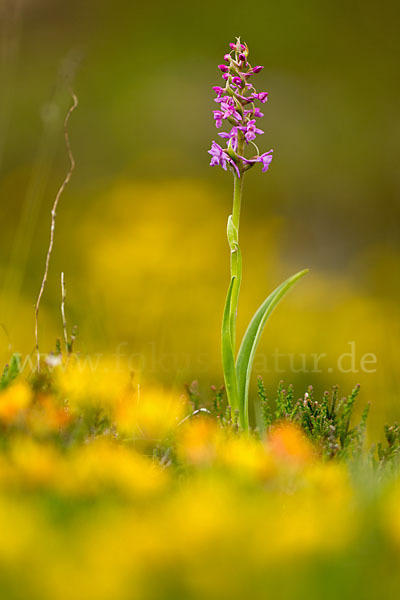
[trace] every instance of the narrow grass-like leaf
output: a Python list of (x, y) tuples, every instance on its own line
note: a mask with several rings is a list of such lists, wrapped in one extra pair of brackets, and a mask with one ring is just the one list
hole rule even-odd
[(239, 402), (240, 411), (244, 416), (244, 427), (248, 428), (248, 393), (250, 380), (254, 358), (258, 343), (267, 320), (274, 309), (283, 297), (298, 280), (308, 272), (307, 268), (292, 276), (275, 289), (266, 299), (261, 305), (253, 317), (244, 335), (238, 354), (236, 366)]
[(233, 410), (239, 409), (238, 392), (237, 380), (234, 355), (233, 354), (231, 335), (231, 309), (232, 293), (236, 278), (232, 277), (228, 291), (223, 315), (222, 328), (222, 356), (224, 376), (228, 401)]
[(6, 366), (0, 379), (0, 389), (4, 389), (19, 375), (21, 367), (20, 362), (20, 356), (17, 354), (13, 354), (11, 358), (10, 364)]

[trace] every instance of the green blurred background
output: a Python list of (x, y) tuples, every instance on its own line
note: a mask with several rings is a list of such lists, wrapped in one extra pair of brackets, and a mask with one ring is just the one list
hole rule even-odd
[[(271, 393), (281, 378), (295, 383), (298, 394), (310, 383), (320, 391), (337, 382), (346, 393), (354, 383), (361, 382), (363, 402), (372, 401), (373, 437), (387, 419), (400, 418), (399, 386), (400, 284), (398, 139), (400, 134), (398, 3), (394, 1), (280, 2), (162, 2), (27, 0), (1, 0), (0, 187), (1, 210), (0, 303), (0, 359), (5, 363), (12, 349), (26, 354), (34, 348), (34, 306), (42, 275), (48, 243), (51, 205), (68, 165), (61, 124), (69, 105), (68, 83), (72, 81), (80, 103), (70, 122), (70, 135), (77, 168), (59, 207), (55, 247), (40, 317), (41, 350), (50, 351), (61, 332), (59, 272), (66, 271), (68, 323), (80, 326), (77, 347), (83, 354), (124, 353), (143, 377), (179, 387), (196, 377), (205, 393), (210, 383), (220, 384), (219, 335), (221, 313), (228, 281), (228, 252), (224, 229), (231, 206), (231, 176), (220, 169), (209, 169), (207, 151), (216, 134), (211, 112), (214, 108), (212, 87), (221, 81), (216, 66), (237, 34), (249, 44), (253, 64), (265, 64), (256, 86), (270, 93), (263, 121), (262, 152), (274, 147), (274, 159), (268, 175), (254, 169), (246, 178), (241, 235), (244, 260), (244, 276), (239, 319), (240, 331), (269, 290), (295, 271), (307, 266), (312, 270), (272, 316), (255, 363)], [(357, 372), (344, 373), (337, 365), (338, 357), (354, 348)], [(377, 365), (368, 364), (369, 373), (359, 368), (365, 353), (376, 355)], [(318, 373), (312, 371), (314, 354), (326, 353)], [(350, 357), (343, 358), (342, 367), (351, 368)], [(273, 353), (283, 354), (276, 365)]]

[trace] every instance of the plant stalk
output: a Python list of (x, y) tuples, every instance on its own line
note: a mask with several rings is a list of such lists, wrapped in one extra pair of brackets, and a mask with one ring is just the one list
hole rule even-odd
[[(236, 324), (239, 296), (242, 274), (242, 265), (241, 254), (239, 246), (239, 230), (241, 205), (243, 186), (243, 170), (240, 177), (234, 171), (233, 209), (228, 221), (228, 240), (231, 252), (230, 257), (230, 287), (228, 293), (224, 314), (222, 333), (222, 350), (224, 369), (224, 376), (228, 401), (232, 409), (238, 410), (241, 428), (246, 426), (247, 420), (243, 412), (243, 405), (239, 402), (238, 385), (236, 371)], [(244, 136), (240, 135), (238, 141), (238, 146), (237, 150), (238, 154), (242, 154), (244, 149)]]
[(243, 175), (239, 178), (235, 173), (234, 175), (233, 207), (232, 214), (232, 221), (236, 235), (235, 244), (236, 242), (236, 250), (231, 250), (231, 262), (230, 260), (231, 278), (236, 277), (235, 281), (232, 296), (230, 316), (231, 337), (232, 349), (235, 356), (236, 350), (236, 322), (240, 289), (242, 274), (242, 268), (240, 251), (239, 246), (239, 231), (241, 204), (243, 185)]

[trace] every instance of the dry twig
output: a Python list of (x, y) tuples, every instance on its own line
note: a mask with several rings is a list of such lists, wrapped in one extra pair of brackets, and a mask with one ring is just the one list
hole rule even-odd
[(38, 333), (38, 320), (40, 304), (44, 290), (48, 275), (49, 265), (54, 243), (54, 238), (56, 219), (56, 212), (60, 198), (66, 186), (69, 182), (75, 167), (75, 161), (71, 149), (69, 140), (68, 127), (69, 118), (78, 105), (78, 100), (76, 95), (72, 92), (73, 104), (68, 111), (64, 121), (64, 136), (70, 163), (70, 167), (65, 178), (58, 191), (55, 199), (51, 213), (51, 219), (50, 240), (46, 258), (45, 269), (41, 286), (35, 307), (35, 333), (37, 362), (37, 369), (40, 370), (40, 357)]
[(66, 352), (68, 353), (69, 351), (69, 343), (68, 338), (67, 325), (65, 313), (66, 288), (65, 287), (64, 272), (62, 272), (61, 275), (61, 292), (62, 296), (61, 303), (61, 311), (63, 327), (65, 347)]

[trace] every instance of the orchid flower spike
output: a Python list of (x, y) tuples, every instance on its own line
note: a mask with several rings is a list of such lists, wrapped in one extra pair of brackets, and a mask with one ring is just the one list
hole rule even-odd
[(220, 106), (213, 111), (216, 127), (220, 128), (226, 123), (231, 126), (230, 131), (223, 131), (217, 135), (226, 140), (227, 146), (223, 148), (213, 140), (210, 152), (212, 156), (210, 166), (220, 166), (225, 170), (229, 169), (239, 178), (249, 169), (257, 163), (262, 164), (262, 171), (266, 173), (272, 160), (272, 150), (262, 154), (257, 151), (257, 155), (247, 158), (245, 156), (245, 150), (250, 143), (256, 148), (254, 141), (258, 135), (262, 135), (264, 131), (258, 127), (256, 120), (264, 116), (259, 107), (255, 105), (256, 100), (264, 104), (268, 101), (268, 92), (257, 92), (253, 84), (249, 82), (251, 76), (260, 72), (264, 68), (259, 65), (252, 67), (248, 60), (248, 47), (237, 38), (236, 42), (229, 43), (230, 53), (224, 55), (225, 64), (217, 65), (222, 74), (225, 85), (212, 87), (216, 94), (215, 102)]

